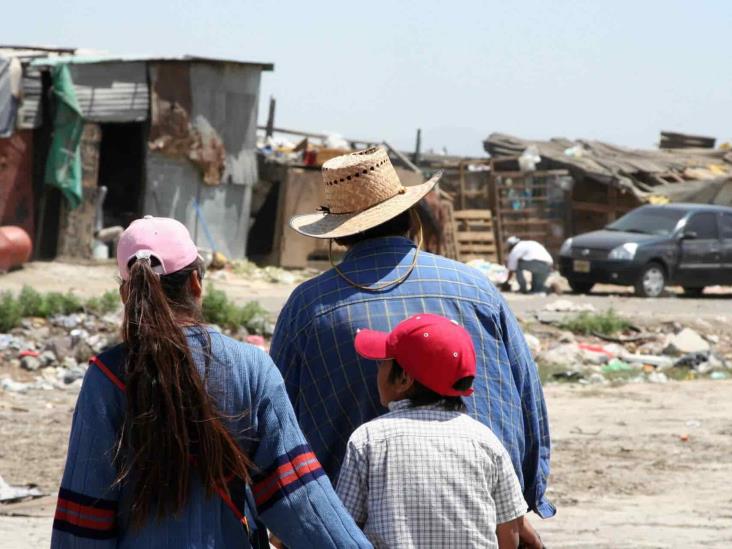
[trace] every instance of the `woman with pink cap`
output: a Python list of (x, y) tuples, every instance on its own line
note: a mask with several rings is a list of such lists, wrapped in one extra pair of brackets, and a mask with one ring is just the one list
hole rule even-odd
[(299, 428), (279, 372), (265, 352), (225, 336), (201, 322), (201, 302), (204, 265), (186, 228), (175, 219), (146, 217), (133, 222), (120, 237), (117, 254), (124, 308), (123, 343), (91, 359), (75, 410), (67, 459), (55, 515), (52, 548), (130, 547), (141, 548), (166, 547), (197, 548), (267, 546), (266, 526), (289, 547), (371, 547), (343, 507)]

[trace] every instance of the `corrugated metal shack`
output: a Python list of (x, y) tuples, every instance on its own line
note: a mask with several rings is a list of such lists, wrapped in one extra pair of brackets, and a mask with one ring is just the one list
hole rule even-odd
[[(36, 257), (52, 258), (57, 256), (91, 258), (95, 229), (104, 226), (125, 225), (144, 214), (175, 217), (187, 226), (199, 247), (219, 250), (231, 258), (244, 258), (250, 221), (251, 190), (257, 180), (256, 125), (261, 72), (274, 69), (272, 64), (244, 62), (188, 56), (176, 58), (94, 56), (68, 50), (0, 49), (6, 58), (16, 52), (23, 65), (23, 96), (14, 135), (5, 143), (0, 139), (0, 150), (14, 150), (12, 185), (0, 178), (4, 195), (26, 198), (21, 209), (31, 210), (27, 217), (0, 209), (1, 223), (19, 219), (35, 238)], [(84, 121), (81, 146), (83, 201), (80, 207), (70, 211), (57, 190), (43, 185), (43, 170), (52, 132), (53, 102), (49, 100), (50, 70), (61, 62), (68, 67)]]
[(597, 141), (556, 138), (546, 141), (528, 140), (494, 132), (484, 142), (484, 148), (494, 158), (516, 158), (530, 146), (535, 148), (541, 158), (538, 169), (565, 169), (571, 174), (573, 185), (569, 196), (571, 209), (571, 229), (574, 234), (598, 229), (630, 210), (645, 203), (686, 202), (711, 203), (732, 205), (732, 154), (729, 150), (705, 148), (687, 148), (687, 142), (700, 142), (705, 139), (704, 145), (713, 145), (713, 140), (691, 136), (684, 140), (681, 135), (662, 132), (661, 143), (669, 143), (669, 135), (675, 137), (671, 144), (680, 143), (679, 148), (664, 148), (657, 150), (630, 149)]

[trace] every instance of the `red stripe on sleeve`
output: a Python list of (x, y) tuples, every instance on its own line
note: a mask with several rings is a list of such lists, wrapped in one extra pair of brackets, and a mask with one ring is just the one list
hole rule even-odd
[(55, 515), (55, 519), (62, 520), (74, 525), (101, 531), (110, 530), (114, 528), (115, 524), (114, 520), (97, 521), (83, 518), (81, 516), (65, 511), (62, 509), (57, 509)]
[(80, 513), (101, 518), (114, 519), (116, 512), (113, 510), (101, 509), (84, 505), (61, 498), (58, 498), (57, 506), (57, 510), (67, 510), (73, 512)]
[(271, 485), (270, 485), (266, 491), (260, 489), (255, 496), (256, 505), (261, 505), (272, 497), (278, 490), (287, 486), (294, 482), (306, 474), (320, 470), (322, 465), (316, 460), (302, 466), (295, 468), (284, 475)]
[(280, 466), (272, 473), (267, 477), (256, 484), (253, 488), (254, 495), (257, 497), (259, 493), (268, 489), (273, 484), (279, 484), (277, 482), (280, 478), (291, 474), (292, 470), (296, 468), (303, 463), (312, 460), (318, 460), (313, 452), (308, 452), (298, 456), (293, 460)]

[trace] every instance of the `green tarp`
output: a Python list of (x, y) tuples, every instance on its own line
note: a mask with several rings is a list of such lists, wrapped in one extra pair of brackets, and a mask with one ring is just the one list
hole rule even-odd
[(69, 70), (66, 65), (60, 65), (53, 68), (51, 72), (56, 111), (53, 124), (53, 136), (45, 171), (45, 183), (59, 188), (67, 200), (71, 208), (76, 208), (81, 204), (82, 194), (80, 144), (83, 127), (83, 119)]

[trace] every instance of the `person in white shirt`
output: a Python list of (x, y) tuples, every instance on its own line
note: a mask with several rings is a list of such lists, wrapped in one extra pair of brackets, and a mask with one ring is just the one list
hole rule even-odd
[(389, 413), (357, 427), (349, 439), (337, 486), (337, 493), (352, 516), (376, 549), (458, 548), (463, 549), (517, 549), (520, 537), (527, 548), (542, 549), (543, 542), (525, 518), (527, 505), (509, 455), (491, 429), (467, 415), (463, 398), (473, 394), (472, 384), (476, 374), (475, 348), (470, 334), (456, 322), (438, 315), (421, 313), (398, 324), (390, 333), (363, 329), (355, 335), (355, 349), (362, 358), (378, 361), (377, 386), (381, 403), (389, 408)]
[(519, 284), (521, 293), (529, 293), (524, 272), (527, 271), (531, 273), (531, 286), (530, 293), (541, 293), (546, 291), (545, 283), (553, 267), (553, 258), (543, 245), (538, 242), (530, 240), (522, 240), (516, 236), (511, 236), (506, 241), (509, 252), (506, 262), (506, 266), (510, 273), (506, 285), (507, 287), (514, 273)]

